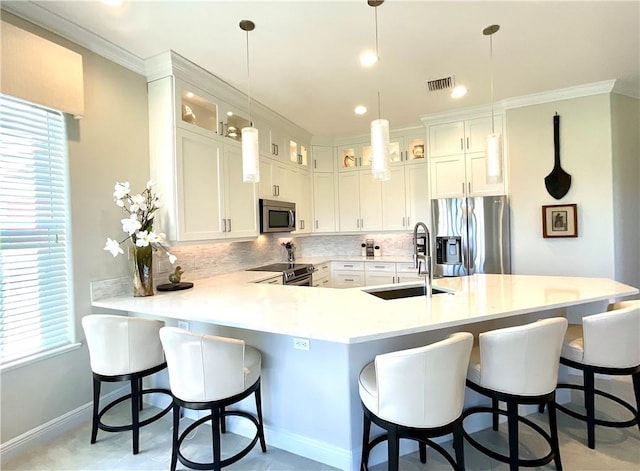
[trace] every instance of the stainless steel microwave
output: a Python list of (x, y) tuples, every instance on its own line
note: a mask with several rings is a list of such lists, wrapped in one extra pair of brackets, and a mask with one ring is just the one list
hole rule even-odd
[(295, 203), (263, 199), (259, 199), (260, 228), (260, 233), (288, 232), (296, 230), (296, 208)]

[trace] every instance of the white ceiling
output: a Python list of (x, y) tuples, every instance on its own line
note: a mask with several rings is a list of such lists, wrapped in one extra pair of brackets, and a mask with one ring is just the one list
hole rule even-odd
[[(318, 136), (342, 136), (368, 133), (370, 120), (377, 118), (377, 90), (381, 93), (382, 117), (389, 119), (392, 129), (420, 124), (419, 116), (490, 103), (489, 39), (481, 33), (486, 26), (499, 23), (501, 29), (493, 36), (493, 60), (495, 101), (503, 99), (614, 79), (618, 88), (633, 96), (640, 96), (640, 1), (484, 2), (388, 0), (378, 8), (380, 62), (372, 69), (362, 69), (357, 61), (361, 50), (375, 48), (374, 10), (365, 0), (317, 1), (126, 1), (122, 8), (110, 8), (97, 1), (76, 1), (2, 2), (2, 7), (77, 41), (79, 30), (87, 48), (94, 49), (106, 40), (117, 53), (127, 51), (131, 68), (143, 71), (142, 61), (170, 48), (243, 91), (247, 89), (246, 40), (237, 23), (246, 18), (256, 22), (256, 29), (249, 34), (252, 97)], [(427, 93), (424, 81), (451, 75), (470, 89), (467, 97), (454, 102), (445, 91)], [(365, 104), (370, 112), (362, 118), (352, 112), (356, 104)], [(74, 25), (82, 27), (71, 35)]]

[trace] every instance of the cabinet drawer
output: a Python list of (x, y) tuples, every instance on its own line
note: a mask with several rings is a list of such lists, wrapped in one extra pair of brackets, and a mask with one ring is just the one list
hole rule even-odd
[(338, 288), (344, 288), (359, 287), (364, 286), (364, 272), (348, 272), (340, 271), (333, 273), (333, 287)]
[(386, 272), (394, 274), (396, 270), (396, 264), (392, 262), (365, 262), (365, 272)]
[(403, 263), (398, 262), (397, 264), (396, 262), (396, 270), (398, 273), (417, 274), (417, 270), (413, 262), (401, 262)]
[(360, 262), (356, 261), (357, 262), (332, 262), (331, 266), (333, 271), (338, 270), (364, 270), (364, 262)]
[(328, 276), (317, 278), (314, 276), (312, 280), (312, 287), (327, 288), (331, 287), (331, 280)]
[(274, 277), (265, 279), (257, 282), (257, 283), (262, 284), (273, 284), (282, 285), (283, 283), (283, 279), (282, 275), (279, 275)]

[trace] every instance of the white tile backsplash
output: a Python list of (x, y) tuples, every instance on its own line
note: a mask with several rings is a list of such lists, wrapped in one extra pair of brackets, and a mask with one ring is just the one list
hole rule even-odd
[[(154, 254), (154, 285), (168, 283), (168, 275), (179, 265), (184, 272), (182, 277), (183, 281), (192, 281), (233, 271), (237, 271), (268, 264), (287, 260), (286, 250), (281, 246), (283, 242), (293, 241), (297, 258), (339, 255), (359, 256), (362, 242), (369, 238), (373, 238), (376, 245), (381, 245), (381, 256), (409, 256), (413, 253), (412, 234), (384, 234), (296, 236), (282, 237), (265, 234), (252, 241), (238, 242), (227, 242), (193, 245), (177, 245), (169, 248), (178, 259), (174, 267), (169, 263), (165, 254)], [(121, 278), (101, 281), (91, 283), (92, 299), (96, 299), (132, 293), (131, 279)]]

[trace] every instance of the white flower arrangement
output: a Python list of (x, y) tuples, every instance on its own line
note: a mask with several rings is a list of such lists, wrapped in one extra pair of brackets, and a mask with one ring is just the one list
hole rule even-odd
[(113, 195), (115, 204), (120, 207), (129, 215), (121, 220), (123, 232), (129, 234), (120, 241), (107, 238), (104, 250), (110, 252), (114, 257), (124, 253), (120, 245), (130, 239), (136, 247), (146, 247), (150, 245), (156, 250), (161, 250), (167, 254), (172, 265), (178, 258), (170, 253), (163, 243), (166, 239), (165, 233), (154, 233), (153, 228), (153, 221), (156, 211), (160, 208), (159, 197), (153, 192), (153, 181), (148, 181), (145, 189), (141, 194), (131, 195), (129, 182), (120, 183), (116, 182)]

